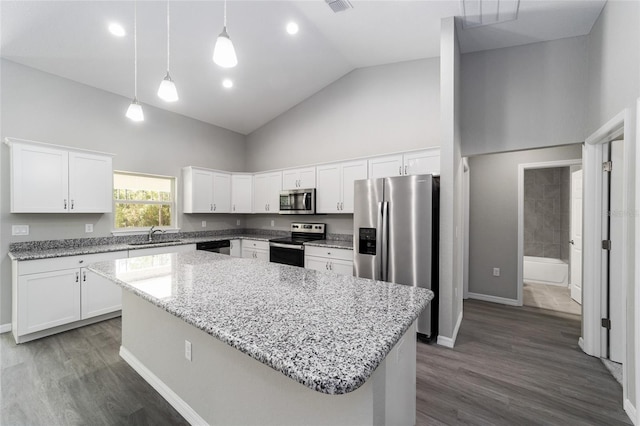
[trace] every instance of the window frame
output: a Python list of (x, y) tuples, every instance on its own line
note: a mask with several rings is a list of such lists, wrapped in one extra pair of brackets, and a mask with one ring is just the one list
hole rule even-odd
[[(169, 232), (178, 232), (180, 229), (178, 223), (178, 207), (177, 203), (178, 195), (177, 191), (178, 187), (177, 182), (178, 178), (174, 176), (119, 170), (113, 170), (113, 192), (112, 196), (113, 216), (111, 223), (112, 229), (112, 234), (128, 235), (143, 234), (149, 231), (149, 227), (116, 228), (116, 204), (119, 203), (146, 205), (170, 205), (171, 219), (171, 224), (167, 226), (163, 226), (155, 228)], [(115, 178), (116, 174), (142, 177), (147, 178), (167, 179), (171, 181), (171, 185), (172, 201), (160, 201), (150, 200), (146, 201), (132, 200), (120, 200), (115, 198)]]

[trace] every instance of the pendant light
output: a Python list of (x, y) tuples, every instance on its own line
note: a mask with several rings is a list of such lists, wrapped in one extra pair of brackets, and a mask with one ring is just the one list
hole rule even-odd
[(213, 61), (218, 65), (224, 68), (231, 68), (236, 66), (238, 62), (234, 48), (226, 29), (227, 19), (227, 1), (225, 0), (224, 3), (224, 24), (223, 29), (216, 41), (213, 56)]
[(165, 77), (161, 82), (157, 93), (160, 98), (167, 102), (174, 102), (178, 100), (178, 95), (175, 83), (173, 81), (170, 76), (169, 70), (170, 60), (170, 18), (169, 1), (167, 1), (167, 72)]
[(134, 1), (134, 97), (126, 113), (126, 117), (130, 119), (135, 122), (144, 121), (144, 116), (141, 104), (137, 101), (137, 2)]

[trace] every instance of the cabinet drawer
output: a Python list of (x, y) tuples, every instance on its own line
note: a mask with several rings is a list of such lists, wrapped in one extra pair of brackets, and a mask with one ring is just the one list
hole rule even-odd
[(18, 262), (18, 275), (23, 275), (76, 268), (85, 267), (93, 263), (104, 261), (113, 260), (127, 257), (127, 251), (119, 251), (117, 252), (112, 252), (62, 257), (56, 258), (21, 261)]
[(305, 254), (311, 256), (315, 256), (336, 259), (344, 260), (353, 261), (353, 251), (346, 249), (340, 249), (324, 247), (309, 246), (305, 246)]
[(269, 242), (267, 241), (263, 241), (247, 239), (243, 239), (242, 246), (243, 251), (245, 248), (250, 249), (266, 250), (267, 252), (269, 249)]

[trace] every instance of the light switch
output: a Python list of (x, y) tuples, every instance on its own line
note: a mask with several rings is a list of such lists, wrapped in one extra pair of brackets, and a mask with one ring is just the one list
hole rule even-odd
[(12, 225), (12, 235), (15, 236), (25, 236), (29, 235), (29, 225)]

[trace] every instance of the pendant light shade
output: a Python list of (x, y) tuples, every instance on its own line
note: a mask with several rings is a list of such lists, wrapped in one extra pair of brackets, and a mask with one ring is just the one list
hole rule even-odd
[(129, 106), (126, 113), (126, 117), (130, 119), (135, 122), (144, 121), (144, 116), (143, 112), (142, 107), (135, 97), (132, 102)]
[(224, 1), (224, 24), (223, 29), (216, 41), (213, 56), (213, 61), (218, 65), (224, 68), (229, 68), (234, 67), (238, 64), (236, 53), (227, 31), (226, 6), (226, 0)]
[(178, 100), (178, 95), (176, 86), (170, 76), (169, 68), (170, 64), (170, 18), (169, 1), (167, 1), (167, 72), (165, 77), (161, 82), (157, 93), (160, 98), (167, 102), (174, 102)]

